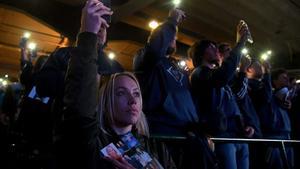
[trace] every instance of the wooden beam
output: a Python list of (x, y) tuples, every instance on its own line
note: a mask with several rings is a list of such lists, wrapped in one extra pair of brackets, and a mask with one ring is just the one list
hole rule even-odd
[(125, 17), (129, 16), (133, 14), (137, 11), (138, 11), (144, 8), (155, 1), (156, 0), (130, 0), (129, 2), (121, 6), (116, 8), (112, 19), (114, 23), (115, 23), (121, 20)]
[[(142, 29), (146, 30), (150, 32), (151, 30), (148, 26), (148, 21), (142, 18), (135, 16), (127, 16), (129, 17), (125, 17), (122, 21), (128, 24), (139, 28)], [(187, 45), (192, 45), (196, 40), (197, 42), (197, 38), (191, 37), (183, 33), (179, 32), (177, 36), (177, 40)]]

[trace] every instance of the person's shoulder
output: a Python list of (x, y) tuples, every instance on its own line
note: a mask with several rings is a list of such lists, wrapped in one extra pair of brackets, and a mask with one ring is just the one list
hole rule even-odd
[(191, 74), (192, 79), (194, 77), (198, 77), (203, 76), (207, 71), (208, 73), (208, 69), (205, 67), (199, 66), (195, 68)]

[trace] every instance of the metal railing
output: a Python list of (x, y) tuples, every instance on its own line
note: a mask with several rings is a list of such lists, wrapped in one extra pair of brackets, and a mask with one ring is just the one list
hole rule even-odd
[[(300, 140), (290, 140), (272, 139), (257, 139), (239, 138), (218, 138), (212, 137), (211, 140), (216, 143), (247, 143), (251, 144), (256, 143), (265, 143), (270, 144), (270, 143), (275, 146), (279, 147), (281, 156), (283, 160), (285, 169), (291, 169), (291, 167), (288, 161), (288, 159), (286, 149), (286, 143), (294, 145), (296, 144), (300, 145)], [(187, 137), (183, 136), (174, 136), (156, 135), (152, 135), (151, 138), (162, 140), (177, 140), (175, 141), (181, 140), (183, 141), (187, 139)]]

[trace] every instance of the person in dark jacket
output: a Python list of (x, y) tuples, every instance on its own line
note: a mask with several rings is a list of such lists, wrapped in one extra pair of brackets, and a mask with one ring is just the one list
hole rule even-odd
[[(36, 58), (32, 56), (32, 51), (28, 54), (26, 47), (26, 43), (21, 46), (21, 65), (20, 82), (24, 88), (20, 102), (19, 106), (20, 110), (14, 130), (22, 135), (20, 139), (19, 146), (23, 146), (27, 148), (17, 153), (26, 153), (34, 156), (34, 158), (29, 158), (25, 160), (24, 159), (25, 163), (19, 163), (20, 166), (25, 166), (28, 168), (34, 168), (34, 166), (38, 167), (37, 166), (45, 168), (52, 168), (51, 148), (52, 142), (52, 124), (51, 105), (51, 101), (49, 97), (41, 97), (37, 94), (36, 89), (36, 82), (37, 76), (40, 71), (48, 60), (49, 56), (45, 55), (40, 56)], [(33, 65), (33, 59), (36, 59), (35, 63)], [(31, 153), (36, 152), (38, 153)]]
[(178, 9), (174, 9), (170, 11), (168, 19), (151, 33), (148, 42), (135, 58), (134, 65), (134, 70), (138, 75), (142, 90), (144, 111), (149, 122), (150, 130), (151, 134), (156, 135), (162, 135), (172, 138), (175, 136), (187, 137), (189, 132), (197, 133), (198, 141), (193, 141), (189, 140), (184, 142), (176, 141), (166, 141), (164, 142), (168, 148), (173, 158), (177, 163), (177, 168), (215, 168), (217, 165), (213, 159), (214, 155), (208, 147), (208, 143), (205, 136), (198, 133), (201, 133), (198, 127), (198, 117), (190, 91), (189, 79), (187, 73), (181, 69), (172, 57), (172, 56), (176, 50), (176, 41), (177, 25), (182, 22), (185, 16), (184, 12)]
[[(53, 121), (54, 139), (55, 140), (57, 135), (57, 131), (61, 124), (63, 107), (63, 101), (65, 85), (65, 77), (68, 66), (68, 63), (71, 56), (71, 53), (74, 49), (74, 47), (63, 47), (65, 48), (60, 48), (53, 52), (43, 67), (36, 76), (36, 90), (39, 96), (44, 97), (48, 97), (52, 100), (51, 109)], [(97, 43), (97, 49), (98, 53), (97, 60), (98, 67), (97, 71), (100, 76), (108, 76), (115, 73), (124, 71), (122, 65), (115, 60), (110, 60), (107, 56), (103, 50), (106, 46), (107, 42), (107, 33), (105, 29), (101, 29), (101, 30), (97, 35), (98, 38)]]
[[(241, 60), (241, 61), (233, 79), (230, 83), (230, 86), (234, 94), (240, 110), (244, 122), (243, 126), (249, 126), (249, 128), (245, 130), (244, 134), (247, 138), (248, 137), (252, 135), (253, 136), (249, 138), (260, 138), (261, 136), (260, 125), (258, 117), (252, 102), (248, 94), (248, 79), (246, 76), (246, 72), (251, 63), (251, 60), (249, 56), (242, 55)], [(223, 60), (229, 57), (230, 55), (231, 48), (229, 44), (225, 43), (219, 45), (219, 51), (221, 59)], [(255, 129), (251, 132), (251, 128)]]
[[(248, 126), (242, 134), (248, 138), (261, 138), (262, 136), (259, 119), (253, 104), (250, 97), (248, 93), (248, 79), (246, 76), (247, 68), (251, 65), (251, 60), (249, 55), (242, 55), (241, 62), (238, 68), (234, 78), (231, 82), (230, 86), (234, 94), (241, 113), (243, 118), (244, 126)], [(260, 167), (260, 161), (262, 158), (259, 151), (262, 149), (258, 146), (262, 146), (252, 143), (248, 144), (249, 148), (249, 167), (254, 169)], [(221, 57), (226, 59), (230, 54), (231, 48), (229, 44), (224, 43), (219, 46), (219, 50)]]
[[(297, 84), (297, 80), (295, 77), (291, 77), (289, 81), (290, 81), (289, 92), (291, 97), (292, 105), (290, 112), (290, 116), (292, 128), (292, 139), (299, 140), (300, 140), (300, 99), (300, 87), (298, 82)], [(299, 159), (300, 157), (300, 144), (297, 144), (294, 148), (294, 159)], [(294, 168), (300, 168), (300, 161), (298, 160), (293, 161), (295, 162)]]
[[(298, 93), (294, 98), (292, 103), (291, 116), (292, 114), (291, 118), (294, 125), (292, 127), (292, 132), (294, 133), (292, 138), (298, 140), (300, 140), (300, 94), (298, 90)], [(299, 159), (300, 157), (300, 146), (298, 143), (294, 148), (294, 154), (295, 164), (294, 168), (300, 168), (300, 161), (295, 159)]]
[[(263, 119), (265, 123), (268, 121), (272, 122), (268, 129), (264, 130), (265, 131), (264, 135), (266, 138), (283, 139), (291, 139), (291, 131), (292, 131), (289, 111), (291, 108), (292, 104), (288, 89), (289, 85), (289, 79), (287, 71), (284, 69), (276, 69), (278, 70), (273, 70), (271, 75), (272, 81), (272, 85), (274, 89), (271, 104), (271, 108), (269, 109), (270, 113), (268, 119)], [(273, 168), (279, 169), (280, 168), (284, 168), (284, 162), (281, 156), (279, 148), (269, 147), (267, 152), (268, 152), (267, 156), (269, 156), (268, 167)], [(294, 168), (294, 152), (293, 148), (288, 146), (286, 149), (288, 164), (290, 168)]]
[(186, 74), (178, 68), (176, 64), (171, 61), (171, 56), (176, 49), (176, 33), (177, 25), (181, 22), (184, 17), (184, 12), (177, 9), (171, 12), (168, 20), (159, 27), (153, 31), (145, 48), (144, 54), (142, 56), (142, 61), (139, 61), (139, 65), (135, 65), (138, 69), (134, 70), (140, 72), (143, 74), (141, 79), (139, 79), (142, 88), (144, 101), (144, 110), (149, 120), (151, 132), (162, 132), (172, 134), (177, 134), (183, 131), (180, 131), (185, 128), (188, 123), (196, 123), (198, 120), (197, 114), (194, 107), (189, 90), (188, 78)]
[[(229, 85), (229, 83), (233, 78), (240, 60), (241, 54), (241, 50), (244, 46), (249, 33), (247, 25), (241, 22), (238, 26), (237, 35), (239, 35), (236, 47), (232, 49), (228, 58), (226, 58), (222, 63), (216, 44), (212, 41), (208, 40), (204, 40), (197, 42), (190, 48), (189, 53), (193, 61), (195, 68), (191, 76), (192, 93), (193, 93), (198, 110), (200, 119), (200, 124), (202, 124), (208, 133), (216, 137), (227, 137), (232, 138), (239, 137), (244, 128), (241, 122), (241, 114), (235, 98)], [(220, 161), (220, 167), (226, 169), (239, 168), (248, 169), (249, 165), (249, 159), (248, 144), (230, 143), (216, 143), (215, 150), (217, 156)]]
[[(112, 13), (110, 9), (106, 7), (98, 0), (88, 0), (82, 12), (81, 32), (78, 37), (78, 45), (72, 52), (66, 77), (65, 94), (64, 96), (65, 108), (63, 112), (64, 118), (61, 139), (57, 142), (58, 158), (58, 168), (102, 169), (111, 169), (115, 168), (126, 169), (131, 169), (136, 168), (130, 155), (115, 159), (101, 156), (101, 150), (111, 143), (118, 145), (126, 145), (126, 139), (122, 140), (123, 136), (130, 134), (136, 137), (139, 143), (139, 151), (146, 152), (140, 149), (146, 148), (147, 140), (147, 136), (149, 136), (148, 128), (145, 117), (142, 112), (142, 97), (137, 79), (130, 73), (121, 73), (112, 75), (109, 81), (102, 88), (99, 93), (100, 97), (99, 105), (97, 102), (98, 93), (97, 70), (97, 34), (102, 26), (105, 30), (108, 26), (106, 21), (102, 18), (105, 15), (111, 15)], [(162, 168), (152, 155), (152, 161), (157, 165), (153, 168)], [(155, 165), (151, 162), (151, 166)]]
[[(20, 113), (18, 118), (18, 122), (17, 126), (30, 141), (34, 141), (35, 143), (43, 141), (39, 139), (45, 139), (44, 141), (48, 140), (48, 143), (52, 139), (50, 135), (52, 134), (51, 128), (49, 123), (52, 123), (51, 118), (50, 110), (51, 108), (51, 104), (49, 98), (45, 97), (45, 98), (39, 96), (36, 91), (36, 81), (37, 75), (43, 67), (49, 57), (45, 55), (38, 57), (34, 66), (29, 59), (21, 59), (21, 67), (20, 82), (24, 87), (24, 91), (20, 103)], [(45, 121), (46, 119), (50, 120), (46, 123)], [(41, 136), (42, 133), (46, 135)]]
[[(253, 102), (259, 117), (261, 125), (261, 129), (263, 138), (276, 139), (290, 139), (291, 127), (289, 116), (287, 112), (287, 108), (290, 107), (289, 102), (287, 102), (283, 99), (281, 89), (289, 85), (285, 83), (288, 82), (287, 74), (283, 72), (273, 74), (273, 77), (271, 79), (271, 67), (269, 61), (264, 61), (261, 63), (258, 61), (254, 61), (249, 68), (247, 72), (247, 75), (249, 79), (249, 94)], [(265, 152), (264, 164), (266, 168), (270, 168), (275, 169), (284, 168), (284, 162), (281, 158), (279, 148), (271, 146), (267, 146)], [(289, 166), (293, 168), (293, 150), (287, 146), (287, 155)], [(272, 92), (272, 80), (274, 85), (275, 90)], [(279, 78), (282, 74), (283, 76)]]

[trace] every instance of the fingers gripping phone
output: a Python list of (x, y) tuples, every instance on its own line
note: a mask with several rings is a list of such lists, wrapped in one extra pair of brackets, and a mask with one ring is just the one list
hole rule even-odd
[[(101, 1), (106, 7), (111, 8), (112, 4), (111, 6), (111, 0), (101, 0)], [(111, 23), (111, 16), (109, 15), (105, 15), (104, 14), (103, 19), (105, 19), (108, 24)]]

